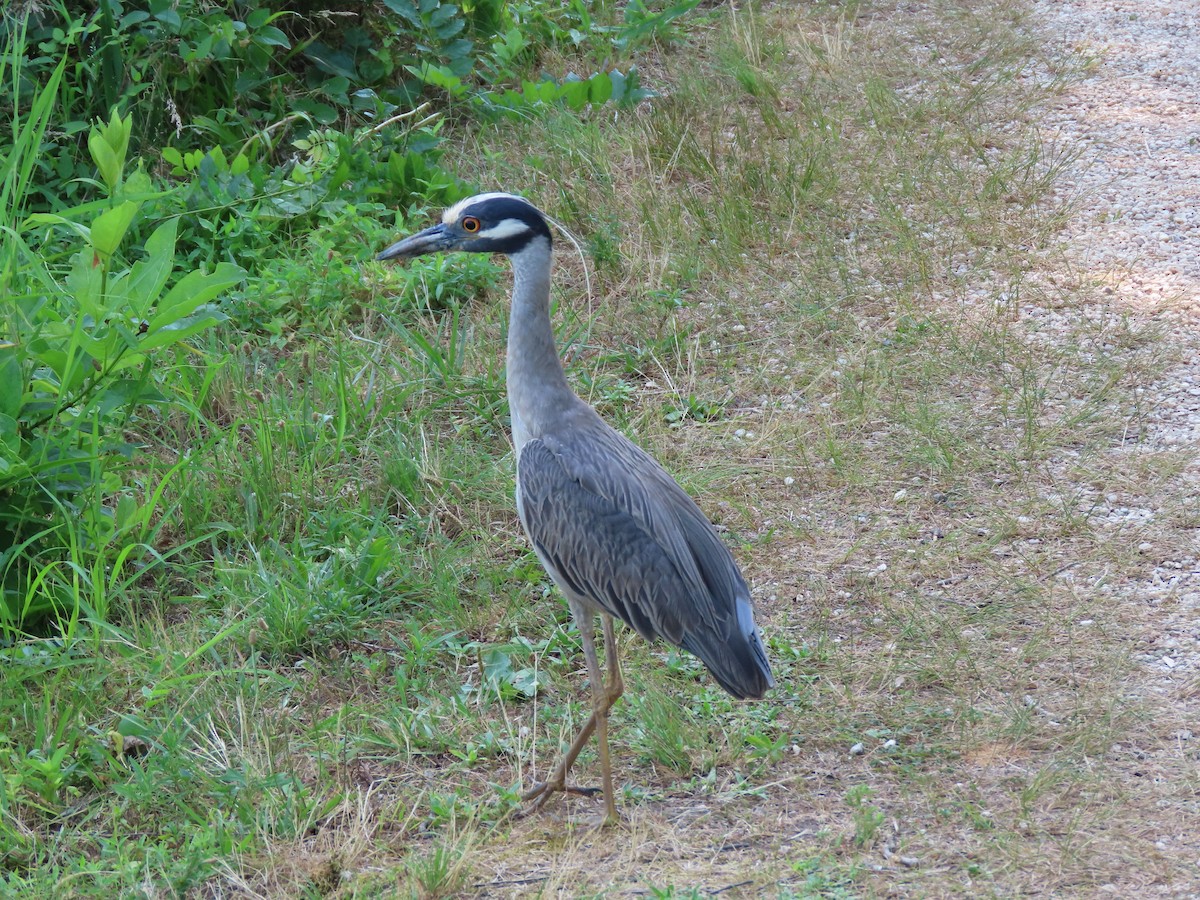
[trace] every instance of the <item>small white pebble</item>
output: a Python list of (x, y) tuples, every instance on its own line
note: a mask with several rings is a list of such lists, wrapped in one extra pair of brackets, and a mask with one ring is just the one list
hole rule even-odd
[(894, 493), (893, 500), (897, 502), (901, 501), (905, 499), (907, 495), (907, 490), (903, 488)]
[(850, 749), (850, 755), (861, 755), (865, 752), (865, 748), (863, 743), (859, 742), (854, 744)]
[(885, 750), (889, 749), (893, 749), (897, 747), (897, 741), (894, 739), (889, 739), (883, 743), (883, 747)]
[(786, 476), (783, 480), (785, 485), (791, 486), (795, 481), (794, 477), (790, 476)]

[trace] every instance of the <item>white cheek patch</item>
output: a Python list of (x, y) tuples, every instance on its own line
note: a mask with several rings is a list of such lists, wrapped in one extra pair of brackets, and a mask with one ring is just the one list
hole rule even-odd
[(527, 224), (517, 219), (509, 218), (501, 221), (495, 225), (483, 231), (477, 233), (476, 237), (483, 239), (500, 240), (531, 232), (531, 230)]

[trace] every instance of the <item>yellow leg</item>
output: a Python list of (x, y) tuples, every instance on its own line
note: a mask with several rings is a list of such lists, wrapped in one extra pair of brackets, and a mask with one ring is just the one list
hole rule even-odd
[(566, 785), (566, 775), (583, 747), (595, 731), (596, 717), (594, 712), (585, 723), (551, 775), (544, 781), (536, 784), (521, 795), (522, 801), (533, 801), (532, 810), (540, 809), (554, 792), (570, 792), (593, 795), (594, 790), (576, 788)]
[(618, 821), (612, 782), (610, 757), (607, 735), (608, 712), (623, 691), (623, 685), (612, 619), (608, 614), (601, 614), (605, 648), (605, 659), (609, 677), (608, 683), (602, 686), (599, 675), (599, 665), (595, 663), (590, 673), (593, 687), (594, 716), (597, 720), (597, 733), (606, 805), (606, 821), (611, 824)]
[(606, 661), (609, 677), (607, 684), (603, 683), (595, 647), (593, 622), (590, 612), (573, 609), (580, 631), (582, 647), (587, 665), (591, 687), (593, 711), (549, 778), (533, 786), (522, 795), (522, 801), (533, 801), (532, 810), (538, 810), (556, 792), (595, 793), (589, 790), (570, 787), (566, 784), (566, 776), (581, 750), (593, 733), (597, 733), (606, 807), (606, 821), (614, 822), (618, 820), (612, 783), (611, 764), (607, 739), (607, 714), (612, 705), (623, 692), (623, 685), (617, 653), (612, 618), (602, 614)]
[(609, 679), (606, 686), (607, 702), (607, 708), (611, 708), (617, 699), (623, 694), (624, 686), (617, 649), (612, 616), (601, 614), (605, 647), (605, 664), (608, 671)]

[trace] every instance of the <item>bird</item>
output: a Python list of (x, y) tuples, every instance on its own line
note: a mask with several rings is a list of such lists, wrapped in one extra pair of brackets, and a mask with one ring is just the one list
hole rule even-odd
[[(546, 216), (529, 201), (512, 193), (488, 192), (462, 199), (445, 210), (441, 221), (378, 252), (377, 260), (404, 260), (430, 253), (458, 251), (507, 255), (511, 264), (513, 284), (506, 352), (506, 384), (516, 465), (516, 510), (539, 561), (563, 593), (577, 627), (589, 677), (593, 711), (551, 774), (520, 794), (532, 813), (558, 792), (594, 795), (596, 790), (567, 786), (567, 773), (594, 732), (597, 738), (607, 824), (619, 821), (614, 798), (608, 739), (608, 712), (625, 690), (613, 626), (617, 618), (651, 642), (661, 639), (698, 657), (722, 688), (737, 699), (761, 699), (775, 684), (745, 580), (731, 553), (699, 507), (653, 457), (608, 424), (569, 385), (557, 351), (550, 315), (552, 236)], [(602, 624), (607, 679), (602, 681), (593, 626), (598, 613)]]

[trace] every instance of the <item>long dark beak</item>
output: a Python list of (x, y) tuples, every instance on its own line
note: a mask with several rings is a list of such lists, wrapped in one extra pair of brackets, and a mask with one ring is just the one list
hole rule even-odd
[(410, 236), (390, 246), (377, 255), (376, 259), (380, 261), (396, 259), (408, 259), (424, 254), (452, 249), (455, 244), (455, 237), (448, 230), (444, 224), (438, 224)]

